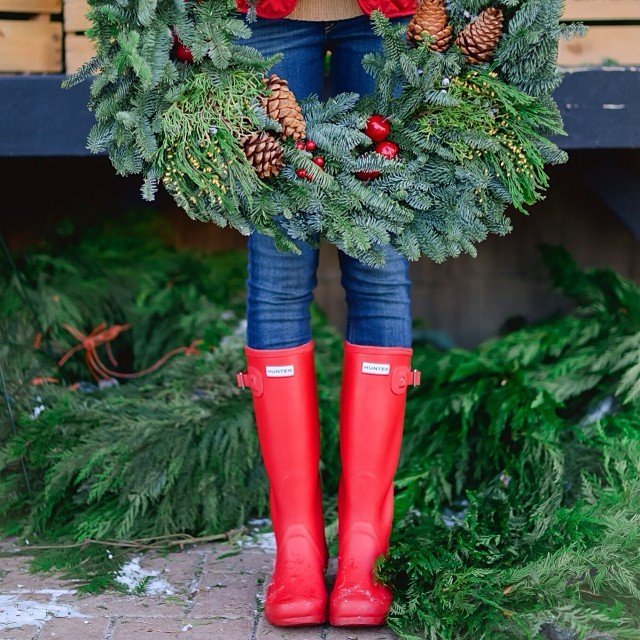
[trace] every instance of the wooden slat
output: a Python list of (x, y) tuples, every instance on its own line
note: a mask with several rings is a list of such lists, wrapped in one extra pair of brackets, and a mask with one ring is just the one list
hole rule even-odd
[(564, 19), (579, 20), (640, 20), (640, 0), (566, 0), (566, 7), (564, 15)]
[(590, 66), (614, 63), (620, 65), (634, 65), (640, 63), (640, 26), (630, 25), (628, 26), (592, 26), (585, 37), (574, 39), (568, 42), (561, 42), (558, 61), (561, 66)]
[(88, 29), (91, 25), (90, 21), (86, 18), (86, 14), (89, 10), (86, 0), (64, 0), (64, 28), (66, 32), (79, 32)]
[(48, 13), (60, 13), (62, 9), (62, 0), (0, 0), (0, 12), (10, 12), (33, 13), (43, 12)]
[(62, 71), (62, 24), (35, 20), (0, 20), (0, 72), (32, 72), (36, 73), (57, 72)]
[(65, 53), (66, 73), (72, 73), (79, 69), (84, 63), (93, 57), (95, 51), (93, 42), (87, 37), (83, 35), (73, 34), (66, 34), (65, 39)]

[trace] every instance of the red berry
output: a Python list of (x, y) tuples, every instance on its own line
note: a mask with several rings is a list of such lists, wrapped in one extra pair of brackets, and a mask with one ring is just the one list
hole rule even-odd
[(356, 177), (360, 178), (359, 179), (364, 181), (372, 179), (377, 177), (381, 174), (379, 173), (381, 172), (373, 170), (375, 171), (360, 171), (356, 172)]
[(305, 149), (310, 152), (315, 150), (317, 146), (315, 142), (312, 140), (308, 140), (305, 145)]
[(320, 156), (317, 156), (312, 159), (312, 163), (313, 161), (318, 167), (323, 168), (325, 165), (325, 161), (324, 157)]
[(307, 178), (307, 174), (308, 175), (306, 170), (302, 168), (298, 169), (297, 169), (295, 173), (296, 173), (297, 177), (302, 178)]
[(375, 148), (375, 152), (380, 154), (389, 159), (393, 159), (396, 158), (399, 152), (399, 148), (397, 144), (391, 141), (382, 141), (377, 144)]
[(177, 40), (173, 50), (176, 59), (182, 62), (193, 63), (193, 56), (191, 50), (181, 42)]
[(391, 128), (387, 119), (380, 115), (375, 114), (371, 116), (367, 121), (365, 130), (365, 134), (374, 142), (381, 142), (389, 135)]
[(312, 180), (313, 182), (313, 176), (311, 174), (307, 174), (305, 177), (307, 181), (311, 182)]
[(305, 143), (301, 141), (299, 141), (295, 143), (296, 148), (300, 150), (305, 150)]

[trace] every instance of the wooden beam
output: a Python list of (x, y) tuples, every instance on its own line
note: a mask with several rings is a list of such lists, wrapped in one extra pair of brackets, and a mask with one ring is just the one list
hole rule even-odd
[(565, 74), (562, 84), (554, 94), (564, 120), (568, 137), (558, 137), (554, 139), (557, 144), (566, 149), (623, 148), (640, 148), (640, 67), (604, 67), (577, 69)]
[[(23, 76), (0, 76), (0, 132), (0, 156), (63, 156), (90, 155), (86, 148), (87, 135), (95, 117), (87, 108), (90, 80), (72, 89), (61, 89), (62, 75), (27, 75)], [(576, 70), (566, 74), (563, 82), (554, 95), (561, 110), (568, 136), (559, 136), (553, 139), (564, 149), (640, 148), (640, 68), (601, 68)]]
[(3, 133), (0, 137), (0, 156), (84, 156), (93, 155), (86, 149), (87, 135), (94, 121), (94, 114), (87, 109), (90, 82), (85, 82), (71, 89), (62, 89), (61, 84), (66, 76), (59, 74), (54, 75), (10, 76), (0, 76), (0, 129)]
[(563, 18), (569, 20), (598, 20), (602, 21), (611, 20), (640, 20), (640, 0), (566, 0), (566, 6)]
[(605, 64), (628, 65), (640, 64), (640, 25), (627, 25), (607, 26), (598, 25), (590, 27), (585, 37), (560, 42), (558, 62), (561, 66), (599, 66)]
[(0, 72), (7, 72), (54, 73), (62, 71), (62, 23), (38, 20), (0, 20)]
[(95, 55), (95, 47), (93, 41), (86, 36), (79, 34), (67, 34), (65, 37), (65, 69), (67, 74), (73, 73), (78, 70), (81, 66)]
[(60, 13), (62, 9), (62, 0), (0, 0), (0, 12), (38, 13), (40, 12), (51, 13)]
[(86, 0), (64, 0), (64, 30), (67, 32), (82, 32), (89, 28), (91, 24), (86, 15), (89, 10), (89, 7)]

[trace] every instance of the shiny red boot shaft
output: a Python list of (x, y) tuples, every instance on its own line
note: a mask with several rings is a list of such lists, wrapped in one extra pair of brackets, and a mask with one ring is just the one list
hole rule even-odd
[(327, 556), (322, 509), (322, 496), (319, 472), (320, 435), (313, 341), (297, 347), (284, 349), (262, 350), (245, 347), (247, 372), (238, 374), (238, 386), (251, 388), (259, 443), (270, 487), (270, 508), (277, 549), (273, 574), (267, 589), (264, 607), (266, 619), (272, 624), (282, 626), (319, 624), (327, 619), (327, 594), (324, 578)]
[(343, 373), (340, 406), (340, 454), (342, 466), (338, 499), (338, 531), (339, 545), (337, 577), (330, 600), (329, 621), (334, 626), (366, 626), (384, 624), (392, 599), (391, 590), (374, 579), (373, 570), (376, 560), (387, 553), (393, 518), (393, 481), (400, 455), (407, 390), (408, 386), (419, 384), (419, 372), (409, 369), (413, 349), (353, 345), (346, 342), (344, 348)]

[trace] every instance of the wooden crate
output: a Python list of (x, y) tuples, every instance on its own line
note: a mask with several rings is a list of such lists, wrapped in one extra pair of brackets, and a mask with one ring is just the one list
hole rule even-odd
[(94, 43), (86, 36), (82, 34), (68, 33), (65, 36), (65, 69), (67, 74), (73, 73), (79, 69), (83, 64), (92, 58), (95, 52)]
[(608, 26), (602, 25), (592, 26), (585, 37), (561, 43), (558, 60), (560, 65), (564, 67), (612, 65), (630, 66), (640, 64), (640, 25), (624, 25)]
[[(0, 20), (0, 73), (54, 73), (62, 71), (62, 22), (52, 20), (61, 13), (61, 0), (0, 0), (0, 13), (10, 15)], [(9, 14), (16, 14), (15, 18)]]
[[(586, 37), (560, 43), (559, 64), (564, 67), (613, 65), (628, 66), (640, 64), (640, 0), (566, 0), (564, 19), (568, 21), (583, 21), (590, 27)], [(615, 21), (619, 24), (610, 24)]]
[(90, 22), (86, 16), (89, 9), (86, 0), (64, 0), (64, 9), (63, 13), (64, 19), (65, 43), (65, 69), (66, 73), (72, 73), (79, 69), (83, 64), (93, 57), (95, 50), (93, 42), (83, 32), (90, 27)]
[(566, 0), (566, 5), (564, 18), (568, 20), (602, 21), (621, 20), (625, 20), (640, 21), (640, 0)]

